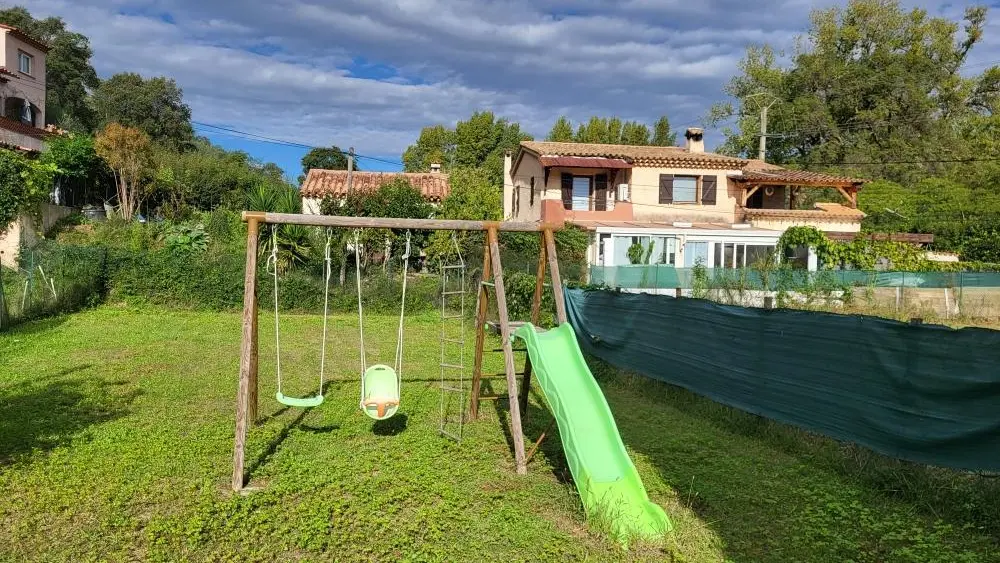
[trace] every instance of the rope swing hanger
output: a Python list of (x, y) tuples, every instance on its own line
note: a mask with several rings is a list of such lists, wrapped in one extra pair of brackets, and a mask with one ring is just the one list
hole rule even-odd
[(282, 381), (279, 316), (278, 277), (277, 267), (278, 253), (277, 232), (279, 225), (274, 225), (272, 229), (272, 250), (266, 264), (266, 271), (273, 275), (274, 285), (274, 307), (277, 385), (276, 398), (278, 402), (287, 406), (306, 408), (319, 406), (324, 401), (323, 392), (325, 381), (325, 368), (326, 346), (328, 330), (328, 312), (330, 285), (332, 270), (331, 263), (332, 229), (326, 228), (326, 242), (324, 252), (324, 274), (325, 279), (324, 298), (323, 323), (319, 380), (319, 388), (315, 396), (300, 398), (288, 397), (282, 393)]
[(360, 249), (360, 230), (355, 230), (354, 237), (357, 293), (358, 301), (361, 372), (361, 385), (359, 406), (368, 416), (377, 420), (382, 420), (393, 416), (398, 409), (400, 401), (401, 378), (408, 265), (411, 248), (411, 231), (406, 231), (406, 246), (401, 258), (404, 266), (403, 270), (402, 293), (395, 354), (394, 368), (379, 363), (368, 367), (364, 335)]

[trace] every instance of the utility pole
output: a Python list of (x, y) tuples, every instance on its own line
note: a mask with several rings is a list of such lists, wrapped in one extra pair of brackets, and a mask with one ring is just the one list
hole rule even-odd
[(765, 162), (766, 150), (767, 128), (767, 120), (769, 105), (761, 107), (761, 120), (759, 142), (759, 150), (758, 159)]
[(747, 96), (747, 100), (755, 100), (760, 96), (765, 96), (771, 99), (769, 103), (761, 104), (760, 117), (761, 121), (760, 130), (758, 159), (762, 161), (766, 161), (766, 145), (767, 131), (768, 111), (771, 106), (778, 102), (778, 98), (766, 91), (761, 91)]
[(348, 175), (347, 176), (347, 190), (349, 194), (353, 192), (353, 175), (354, 167), (355, 151), (354, 147), (350, 147), (347, 166)]

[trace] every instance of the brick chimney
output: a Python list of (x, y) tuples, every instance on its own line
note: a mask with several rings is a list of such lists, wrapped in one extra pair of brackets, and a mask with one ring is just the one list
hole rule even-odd
[(698, 127), (690, 127), (686, 129), (685, 137), (687, 141), (686, 147), (690, 153), (701, 153), (705, 152), (703, 136), (704, 130)]

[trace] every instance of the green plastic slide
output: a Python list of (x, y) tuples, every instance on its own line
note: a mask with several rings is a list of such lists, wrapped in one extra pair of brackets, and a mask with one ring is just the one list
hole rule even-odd
[(557, 421), (566, 457), (588, 518), (602, 520), (618, 540), (626, 543), (632, 538), (657, 539), (672, 529), (672, 524), (661, 507), (650, 501), (639, 476), (625, 448), (606, 400), (584, 360), (571, 325), (565, 322), (554, 329), (540, 333), (529, 323), (516, 331), (514, 336), (525, 341), (533, 370)]

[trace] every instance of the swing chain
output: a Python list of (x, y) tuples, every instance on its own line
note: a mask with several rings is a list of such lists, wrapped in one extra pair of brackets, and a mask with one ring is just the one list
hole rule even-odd
[(406, 233), (406, 243), (404, 253), (402, 257), (404, 266), (403, 273), (401, 303), (400, 316), (397, 335), (397, 342), (395, 362), (395, 369), (397, 374), (398, 384), (401, 388), (401, 376), (403, 345), (404, 329), (404, 320), (408, 271), (408, 267), (411, 249), (411, 233), (408, 229)]
[(328, 310), (330, 287), (332, 268), (331, 249), (333, 236), (332, 229), (328, 227), (326, 230), (326, 242), (324, 252), (324, 265), (325, 275), (323, 324), (323, 328), (321, 348), (320, 382), (319, 395), (323, 395), (325, 382), (325, 369), (326, 349), (328, 330)]
[[(360, 241), (360, 229), (354, 230), (354, 249), (355, 259), (356, 281), (358, 304), (360, 357), (361, 363), (361, 376), (363, 381), (365, 371), (367, 370), (363, 322), (362, 286), (361, 273), (361, 263), (360, 254), (361, 250)], [(360, 401), (364, 401), (364, 387), (362, 384), (360, 395)]]
[(282, 386), (281, 355), (280, 340), (278, 275), (277, 260), (277, 235), (278, 225), (271, 225), (271, 253), (266, 263), (265, 268), (268, 273), (272, 275), (274, 281), (273, 286), (275, 330), (275, 358), (277, 382), (277, 391), (281, 394)]
[[(281, 363), (279, 304), (278, 255), (278, 243), (277, 232), (280, 225), (272, 225), (271, 238), (271, 251), (265, 265), (266, 272), (273, 276), (274, 313), (275, 323), (275, 358), (277, 381), (277, 390), (280, 401), (283, 396), (283, 387)], [(322, 398), (325, 384), (325, 369), (326, 347), (328, 331), (328, 310), (332, 262), (331, 248), (332, 244), (332, 229), (327, 228), (326, 232), (327, 236), (324, 255), (325, 282), (324, 295), (323, 328), (321, 347), (320, 376), (320, 384), (317, 396)]]

